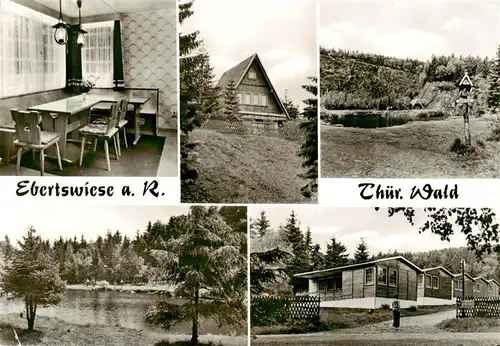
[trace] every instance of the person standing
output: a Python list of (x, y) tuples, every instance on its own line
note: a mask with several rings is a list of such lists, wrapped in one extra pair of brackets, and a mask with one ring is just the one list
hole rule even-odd
[(398, 294), (397, 296), (396, 294), (395, 299), (392, 304), (393, 316), (393, 327), (395, 328), (399, 328), (400, 324), (400, 304), (398, 300)]

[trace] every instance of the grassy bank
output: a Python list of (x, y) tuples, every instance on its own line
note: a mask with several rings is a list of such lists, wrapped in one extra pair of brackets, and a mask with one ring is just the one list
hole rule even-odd
[(436, 326), (439, 328), (447, 331), (454, 332), (468, 332), (472, 333), (483, 332), (500, 332), (500, 318), (487, 318), (469, 317), (471, 318), (452, 319), (448, 319), (441, 322)]
[(473, 145), (479, 140), (485, 145), (474, 154), (460, 157), (449, 150), (456, 138), (464, 139), (463, 117), (451, 117), (444, 120), (416, 122), (411, 122), (405, 125), (383, 128), (366, 129), (360, 128), (344, 128), (326, 125), (321, 125), (321, 171), (323, 177), (382, 178), (494, 178), (499, 177), (500, 165), (500, 144), (496, 142), (490, 142), (486, 140), (490, 133), (490, 127), (494, 118), (485, 116), (480, 118), (470, 118), (470, 127)]
[[(72, 324), (53, 318), (37, 317), (35, 324), (35, 331), (30, 332), (26, 331), (26, 322), (19, 319), (19, 315), (0, 315), (0, 344), (5, 346), (10, 345), (17, 345), (12, 328), (14, 327), (23, 346), (37, 345), (44, 346), (62, 345), (67, 346), (97, 346), (150, 345), (184, 345), (184, 342), (190, 340), (190, 335), (169, 335), (168, 332), (130, 329), (121, 327), (104, 325), (80, 325)], [(200, 341), (207, 345), (247, 345), (247, 336), (236, 337), (230, 336), (200, 335)]]
[(113, 291), (131, 292), (140, 293), (169, 293), (173, 292), (174, 288), (168, 285), (130, 285), (126, 284), (122, 285), (106, 285), (108, 286), (96, 285), (97, 286), (82, 284), (76, 284), (72, 285), (68, 285), (65, 287), (69, 290), (89, 291), (93, 290), (104, 291), (104, 290)]
[[(331, 308), (324, 310), (321, 318), (321, 322), (316, 324), (308, 323), (296, 323), (285, 326), (272, 326), (252, 327), (252, 335), (278, 334), (298, 334), (318, 332), (333, 330), (353, 328), (377, 323), (387, 321), (392, 319), (392, 312), (388, 309), (378, 309), (370, 311), (365, 309)], [(449, 310), (454, 308), (447, 306), (424, 306), (424, 307), (404, 309), (401, 310), (401, 317), (407, 317), (423, 315)]]
[[(199, 163), (198, 168), (199, 175), (197, 183), (205, 189), (208, 194), (207, 202), (218, 203), (315, 203), (315, 200), (306, 200), (301, 196), (300, 189), (306, 182), (299, 178), (298, 174), (303, 173), (302, 160), (297, 154), (300, 148), (300, 143), (275, 137), (252, 135), (222, 134), (214, 131), (197, 129), (190, 136), (191, 141), (198, 142)], [(189, 202), (183, 198), (183, 202)]]

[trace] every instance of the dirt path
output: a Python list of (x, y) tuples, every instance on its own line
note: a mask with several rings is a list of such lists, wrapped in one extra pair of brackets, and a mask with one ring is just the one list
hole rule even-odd
[(320, 333), (293, 335), (268, 335), (258, 336), (252, 341), (252, 345), (264, 344), (269, 345), (391, 345), (395, 346), (404, 345), (425, 345), (429, 346), (440, 345), (457, 345), (500, 346), (500, 333), (457, 333), (445, 332), (434, 325), (446, 319), (455, 317), (455, 310), (451, 310), (432, 314), (401, 318), (401, 327), (396, 331), (392, 326), (392, 321), (388, 321), (360, 327)]

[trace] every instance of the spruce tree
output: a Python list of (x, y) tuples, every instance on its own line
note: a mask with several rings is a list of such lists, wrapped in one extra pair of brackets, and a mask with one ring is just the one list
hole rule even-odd
[(234, 80), (230, 80), (226, 88), (224, 96), (224, 109), (223, 111), (225, 119), (231, 122), (238, 122), (242, 120), (239, 116), (239, 101)]
[(332, 236), (330, 243), (327, 244), (327, 250), (325, 258), (325, 267), (336, 267), (343, 266), (348, 264), (348, 257), (347, 248), (340, 242), (336, 240), (335, 236)]
[(252, 238), (256, 238), (257, 237), (261, 238), (265, 235), (271, 230), (270, 223), (269, 219), (268, 219), (265, 210), (261, 211), (261, 212), (259, 217), (253, 220), (252, 221), (250, 227), (250, 234)]
[(492, 63), (492, 67), (489, 72), (488, 79), (489, 84), (487, 102), (489, 107), (494, 109), (500, 106), (500, 44), (497, 49), (496, 58), (494, 62)]
[(317, 87), (317, 78), (313, 77), (307, 78), (311, 81), (311, 85), (304, 85), (303, 88), (313, 95), (303, 102), (306, 104), (302, 114), (305, 119), (306, 119), (300, 126), (304, 132), (305, 138), (298, 155), (303, 158), (302, 167), (306, 169), (305, 173), (298, 175), (303, 179), (307, 181), (307, 184), (301, 188), (301, 192), (304, 197), (310, 198), (317, 192), (318, 186), (317, 182), (318, 176), (318, 110)]
[(310, 258), (311, 265), (310, 270), (314, 270), (323, 269), (324, 267), (325, 261), (325, 257), (323, 253), (321, 251), (320, 246), (319, 244), (315, 244), (312, 250), (311, 255), (311, 260)]
[(299, 115), (299, 111), (298, 106), (294, 104), (292, 100), (290, 99), (288, 94), (288, 90), (285, 90), (285, 93), (283, 101), (283, 105), (287, 111), (288, 115), (289, 115), (290, 119), (297, 119)]
[(361, 241), (357, 246), (354, 256), (354, 258), (353, 262), (356, 263), (360, 263), (367, 262), (370, 258), (365, 240), (361, 238)]

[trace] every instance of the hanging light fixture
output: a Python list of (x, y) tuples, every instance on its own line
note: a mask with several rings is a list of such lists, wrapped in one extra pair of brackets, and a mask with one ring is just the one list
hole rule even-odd
[(61, 45), (65, 45), (67, 42), (68, 37), (67, 35), (67, 31), (68, 25), (63, 21), (62, 8), (62, 2), (63, 1), (59, 0), (60, 8), (58, 23), (51, 28), (55, 28), (54, 34), (54, 38), (57, 44)]
[(86, 31), (82, 29), (81, 18), (81, 10), (82, 0), (77, 0), (77, 4), (79, 9), (79, 26), (77, 40), (77, 44), (81, 47), (83, 47), (85, 44), (85, 34), (87, 34), (87, 32)]

